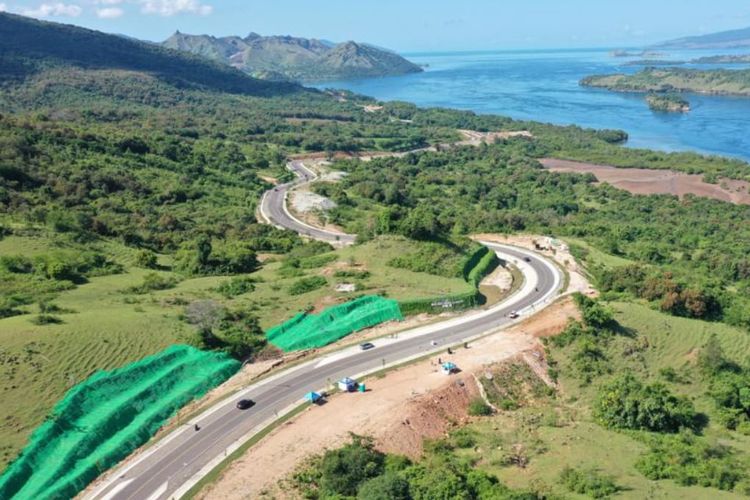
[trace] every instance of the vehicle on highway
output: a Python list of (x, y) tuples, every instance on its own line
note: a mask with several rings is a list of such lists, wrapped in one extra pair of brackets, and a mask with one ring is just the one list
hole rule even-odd
[(250, 408), (254, 406), (255, 402), (253, 400), (249, 399), (241, 399), (236, 403), (236, 407), (241, 410), (245, 410)]
[(516, 311), (511, 311), (508, 316), (511, 319), (516, 319), (519, 317), (519, 313)]
[(375, 345), (369, 342), (365, 342), (367, 343), (360, 344), (360, 348), (362, 351), (366, 351), (374, 348), (375, 346)]
[(524, 257), (524, 261), (528, 263), (532, 262), (531, 261), (531, 258), (527, 257)]

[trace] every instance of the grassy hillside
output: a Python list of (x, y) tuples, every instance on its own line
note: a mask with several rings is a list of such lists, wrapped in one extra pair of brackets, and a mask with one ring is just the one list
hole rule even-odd
[[(263, 346), (262, 333), (240, 313), (256, 318), (261, 328), (267, 329), (311, 307), (322, 307), (344, 301), (354, 295), (334, 291), (336, 283), (356, 283), (359, 294), (382, 294), (398, 300), (409, 300), (468, 292), (470, 288), (462, 278), (450, 278), (393, 267), (388, 263), (397, 256), (418, 251), (421, 245), (401, 238), (384, 238), (364, 245), (304, 258), (276, 256), (257, 271), (247, 274), (185, 277), (172, 269), (173, 257), (160, 254), (156, 270), (137, 266), (138, 251), (115, 242), (103, 241), (82, 245), (46, 232), (27, 236), (8, 236), (0, 241), (0, 261), (17, 255), (42, 256), (63, 249), (74, 251), (98, 249), (123, 266), (123, 271), (112, 275), (90, 278), (73, 289), (44, 294), (47, 301), (15, 306), (18, 314), (0, 320), (0, 376), (5, 382), (0, 389), (4, 403), (0, 409), (0, 465), (4, 465), (15, 456), (32, 431), (66, 390), (97, 370), (115, 368), (157, 352), (174, 343), (196, 343), (196, 328), (186, 317), (192, 307), (209, 304), (227, 316), (214, 331), (219, 335), (231, 335), (235, 328), (247, 329), (259, 349)], [(298, 281), (311, 277), (323, 277), (323, 286), (301, 294), (291, 294), (290, 290)], [(170, 281), (164, 289), (139, 289), (151, 274)], [(44, 314), (55, 319), (39, 324), (35, 321)], [(303, 255), (312, 249), (300, 247), (292, 255)]]

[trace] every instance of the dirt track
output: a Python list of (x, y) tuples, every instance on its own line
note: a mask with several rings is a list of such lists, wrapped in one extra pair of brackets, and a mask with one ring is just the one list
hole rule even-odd
[(675, 195), (681, 198), (688, 194), (716, 199), (736, 204), (750, 204), (750, 183), (745, 181), (721, 179), (719, 184), (710, 184), (703, 181), (703, 176), (686, 174), (669, 170), (660, 170), (636, 168), (623, 168), (580, 162), (547, 158), (540, 160), (544, 167), (554, 172), (581, 173), (592, 173), (601, 184), (605, 182), (615, 187), (637, 194), (668, 194)]

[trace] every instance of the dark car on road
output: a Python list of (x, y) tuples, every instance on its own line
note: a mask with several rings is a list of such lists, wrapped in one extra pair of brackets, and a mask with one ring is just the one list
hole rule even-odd
[(249, 399), (241, 399), (236, 403), (236, 407), (241, 410), (245, 410), (250, 408), (254, 406), (255, 402), (253, 400)]
[(531, 258), (527, 257), (524, 257), (524, 261), (527, 262), (531, 262)]
[(360, 349), (363, 351), (369, 350), (375, 347), (373, 343), (368, 342), (360, 345)]

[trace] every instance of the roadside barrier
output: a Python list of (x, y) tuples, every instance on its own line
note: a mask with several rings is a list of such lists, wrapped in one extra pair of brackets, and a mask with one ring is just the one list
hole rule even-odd
[(468, 309), (482, 304), (484, 299), (478, 288), (481, 281), (499, 265), (499, 259), (494, 251), (490, 251), (487, 247), (483, 246), (468, 258), (463, 269), (463, 276), (472, 288), (471, 291), (460, 294), (407, 301), (403, 301), (399, 303), (402, 313), (406, 315), (425, 313), (434, 313), (444, 311), (458, 311)]

